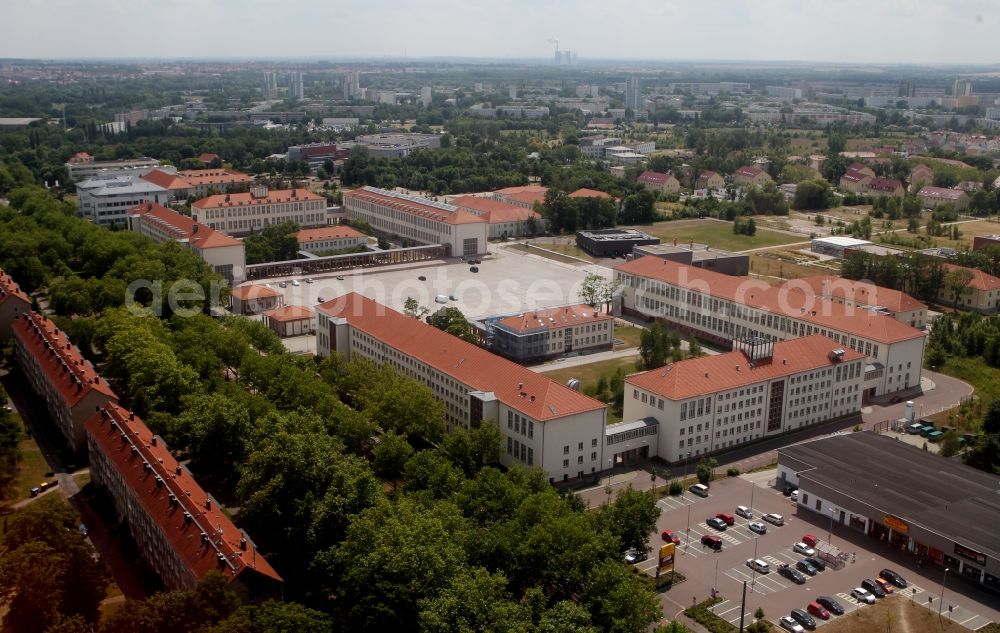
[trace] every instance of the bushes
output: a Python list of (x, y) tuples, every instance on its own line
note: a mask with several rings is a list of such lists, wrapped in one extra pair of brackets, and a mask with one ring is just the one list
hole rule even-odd
[(740, 475), (740, 470), (735, 467), (731, 467), (727, 469), (727, 476), (731, 477), (735, 477)]
[(669, 495), (676, 496), (682, 494), (683, 490), (682, 484), (678, 481), (672, 481), (669, 486)]
[(709, 610), (711, 606), (723, 600), (720, 598), (713, 598), (697, 604), (684, 610), (684, 614), (697, 622), (703, 626), (711, 633), (735, 633), (738, 629), (725, 620)]

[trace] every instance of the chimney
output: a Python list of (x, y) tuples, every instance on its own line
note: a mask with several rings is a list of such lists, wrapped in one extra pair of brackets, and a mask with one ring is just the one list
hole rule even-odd
[(155, 447), (156, 445), (157, 447), (157, 438), (154, 434), (151, 439), (151, 445)]
[(194, 223), (192, 227), (192, 234), (196, 234), (197, 233), (199, 229), (199, 225), (196, 223)]

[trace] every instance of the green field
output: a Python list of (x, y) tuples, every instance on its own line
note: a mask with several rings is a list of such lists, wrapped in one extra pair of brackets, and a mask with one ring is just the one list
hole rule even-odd
[(614, 338), (624, 341), (621, 345), (616, 344), (615, 349), (624, 349), (638, 347), (640, 343), (641, 335), (644, 330), (641, 328), (633, 326), (626, 326), (622, 327), (615, 327), (614, 332)]
[(561, 384), (565, 384), (570, 378), (580, 379), (581, 389), (596, 384), (602, 375), (609, 375), (620, 367), (624, 367), (627, 373), (632, 373), (636, 371), (635, 365), (639, 358), (638, 354), (625, 357), (601, 361), (584, 365), (575, 366), (544, 372), (545, 376)]
[(795, 243), (805, 241), (803, 237), (772, 231), (759, 226), (755, 236), (737, 235), (732, 232), (732, 223), (700, 219), (659, 222), (652, 225), (632, 227), (659, 238), (667, 245), (675, 240), (679, 243), (695, 242), (708, 245), (721, 250), (737, 251)]
[(983, 402), (988, 404), (1000, 396), (1000, 369), (989, 366), (981, 357), (949, 357), (943, 366), (934, 369), (947, 375), (967, 382), (973, 386), (976, 394)]
[(18, 444), (23, 458), (19, 464), (16, 485), (14, 502), (30, 497), (30, 490), (45, 480), (45, 473), (51, 470), (33, 438), (26, 438)]

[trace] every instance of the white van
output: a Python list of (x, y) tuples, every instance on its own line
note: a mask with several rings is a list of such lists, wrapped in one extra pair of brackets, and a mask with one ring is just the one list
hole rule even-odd
[(751, 509), (746, 506), (740, 505), (736, 507), (735, 512), (737, 515), (748, 519), (753, 519), (753, 514)]
[(746, 565), (758, 573), (765, 574), (769, 573), (770, 569), (768, 563), (760, 559), (746, 559)]
[(690, 487), (689, 491), (694, 494), (703, 497), (709, 497), (709, 490), (708, 486), (698, 483), (700, 484), (695, 484)]

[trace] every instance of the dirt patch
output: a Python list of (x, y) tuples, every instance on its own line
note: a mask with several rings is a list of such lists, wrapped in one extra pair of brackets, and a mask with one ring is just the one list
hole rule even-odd
[(864, 607), (847, 615), (836, 618), (822, 628), (823, 633), (940, 633), (944, 632), (957, 633), (969, 632), (970, 630), (951, 621), (945, 617), (939, 618), (938, 614), (908, 599), (898, 596), (891, 596), (872, 605)]

